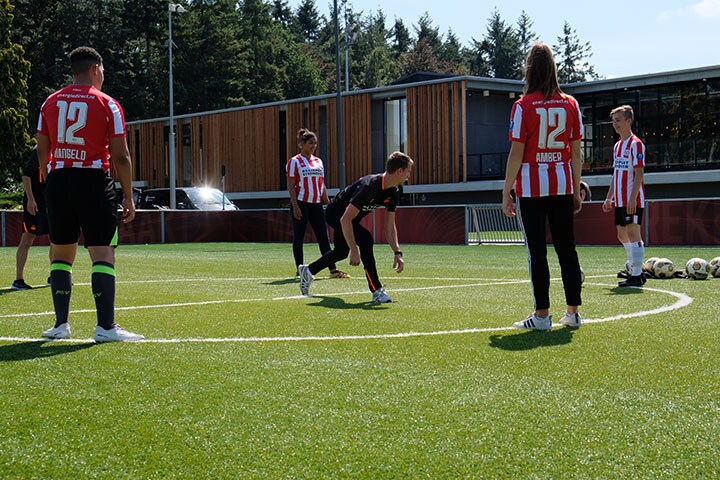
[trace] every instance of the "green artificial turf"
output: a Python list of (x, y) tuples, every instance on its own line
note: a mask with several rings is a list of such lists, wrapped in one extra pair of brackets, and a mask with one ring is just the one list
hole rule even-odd
[[(74, 341), (41, 342), (40, 332), (52, 324), (50, 288), (19, 292), (0, 290), (0, 478), (644, 478), (714, 478), (720, 471), (720, 375), (718, 296), (720, 280), (649, 280), (644, 290), (616, 288), (615, 272), (625, 263), (623, 247), (578, 249), (586, 280), (581, 311), (585, 319), (597, 320), (693, 302), (680, 308), (599, 323), (589, 322), (579, 329), (556, 327), (551, 332), (525, 332), (506, 328), (533, 310), (525, 251), (523, 246), (403, 246), (406, 272), (392, 273), (392, 252), (385, 244), (375, 247), (381, 277), (394, 303), (373, 306), (362, 271), (343, 262), (339, 266), (354, 278), (329, 280), (323, 271), (311, 286), (312, 297), (300, 297), (289, 244), (185, 244), (120, 247), (117, 252), (117, 321), (127, 329), (146, 335), (148, 343), (96, 345), (90, 341), (95, 323), (88, 256), (80, 250), (74, 269), (71, 322)], [(720, 255), (716, 248), (647, 248), (647, 256), (667, 256), (679, 266), (692, 257), (711, 258)], [(32, 247), (25, 278), (29, 284), (42, 284), (47, 277), (47, 248)], [(14, 248), (0, 248), (0, 284), (10, 286), (14, 270)], [(564, 304), (560, 281), (551, 285), (552, 314), (559, 320)], [(552, 248), (549, 253), (553, 278), (560, 276)], [(317, 245), (306, 245), (306, 261), (316, 258)]]

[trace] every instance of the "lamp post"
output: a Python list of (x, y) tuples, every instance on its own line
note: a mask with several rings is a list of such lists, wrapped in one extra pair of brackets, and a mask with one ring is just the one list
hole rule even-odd
[(170, 209), (176, 209), (176, 152), (175, 154), (176, 144), (174, 118), (173, 74), (173, 68), (172, 51), (173, 47), (172, 32), (172, 12), (182, 13), (187, 11), (182, 5), (174, 3), (168, 3), (168, 28), (169, 36), (168, 41), (169, 63), (169, 135), (168, 139), (169, 155), (169, 169)]
[(338, 179), (339, 183), (338, 187), (341, 189), (345, 187), (345, 173), (344, 150), (343, 111), (342, 105), (341, 86), (340, 48), (339, 37), (339, 20), (337, 0), (334, 0), (333, 5), (334, 28), (336, 52), (336, 122), (338, 143)]

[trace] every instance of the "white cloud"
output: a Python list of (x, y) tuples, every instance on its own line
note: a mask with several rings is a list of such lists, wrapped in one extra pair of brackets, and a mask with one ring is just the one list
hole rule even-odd
[(662, 11), (659, 15), (660, 19), (665, 20), (683, 16), (699, 17), (701, 19), (705, 19), (720, 18), (720, 0), (700, 0), (699, 2), (676, 9), (666, 10)]
[(720, 0), (701, 0), (700, 2), (690, 6), (690, 9), (696, 14), (704, 18), (720, 18)]

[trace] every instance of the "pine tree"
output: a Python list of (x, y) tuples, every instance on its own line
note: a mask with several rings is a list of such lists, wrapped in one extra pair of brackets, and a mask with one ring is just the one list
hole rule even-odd
[(442, 46), (439, 58), (441, 62), (441, 70), (446, 73), (461, 74), (465, 74), (467, 71), (463, 64), (462, 47), (458, 38), (451, 29), (449, 29)]
[(600, 78), (595, 72), (593, 66), (586, 60), (592, 56), (591, 47), (589, 42), (581, 43), (575, 29), (574, 31), (566, 20), (563, 29), (563, 35), (557, 38), (558, 44), (554, 45), (553, 48), (555, 54), (558, 67), (558, 78), (560, 83), (572, 83), (585, 81)]
[[(173, 40), (177, 47), (173, 51), (174, 91), (175, 109), (177, 114), (246, 105), (250, 101), (247, 85), (251, 68), (249, 64), (249, 46), (243, 39), (239, 28), (240, 18), (234, 0), (196, 0), (188, 11), (173, 17)], [(163, 95), (168, 89), (167, 55), (163, 55), (159, 78), (164, 80), (164, 84), (158, 87), (167, 103), (167, 97)]]
[(499, 78), (518, 79), (522, 77), (521, 70), (521, 59), (518, 55), (518, 38), (516, 33), (511, 26), (506, 23), (500, 16), (499, 12), (496, 8), (491, 15), (488, 22), (487, 33), (481, 45), (481, 50), (487, 59), (490, 72), (494, 78)]
[(403, 19), (396, 18), (395, 22), (392, 28), (392, 39), (393, 37), (392, 48), (393, 54), (396, 59), (409, 50), (411, 46), (412, 42), (408, 28), (404, 24)]
[(536, 33), (532, 30), (533, 22), (528, 14), (523, 10), (519, 18), (518, 17), (516, 32), (518, 40), (520, 54), (523, 59), (532, 45), (538, 38)]
[(307, 42), (314, 42), (318, 39), (322, 17), (318, 12), (315, 4), (315, 0), (303, 0), (297, 9), (297, 19), (302, 38)]
[(13, 19), (13, 7), (8, 0), (0, 0), (0, 146), (0, 186), (4, 189), (9, 187), (13, 180), (19, 179), (23, 160), (28, 150), (30, 142), (28, 131), (27, 80), (30, 70), (30, 64), (24, 57), (24, 50), (21, 45), (11, 42), (11, 31)]
[(442, 47), (442, 40), (439, 32), (439, 28), (433, 25), (428, 12), (425, 12), (418, 21), (418, 24), (415, 28), (416, 32), (417, 42), (424, 42), (432, 51), (434, 55), (438, 55)]

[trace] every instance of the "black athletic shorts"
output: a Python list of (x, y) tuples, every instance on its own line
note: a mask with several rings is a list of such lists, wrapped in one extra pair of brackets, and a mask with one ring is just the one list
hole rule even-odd
[(32, 215), (25, 210), (23, 216), (23, 227), (24, 231), (35, 235), (45, 235), (49, 233), (47, 215), (45, 211), (38, 211), (36, 215)]
[(100, 169), (64, 168), (50, 172), (47, 178), (46, 191), (50, 239), (52, 243), (63, 245), (77, 243), (81, 232), (85, 240), (85, 246), (117, 246), (117, 201), (114, 180)]
[(633, 215), (628, 215), (626, 207), (615, 207), (615, 226), (626, 226), (629, 224), (634, 224), (641, 225), (642, 221), (643, 209), (642, 207), (638, 207)]

